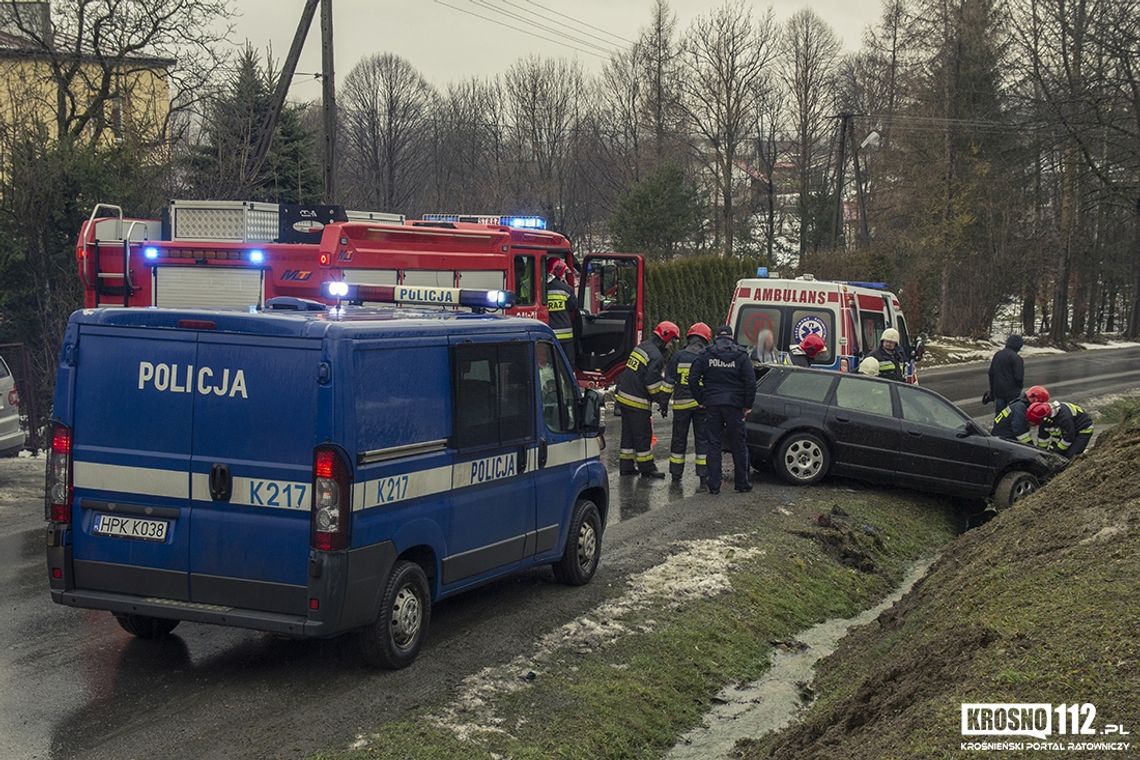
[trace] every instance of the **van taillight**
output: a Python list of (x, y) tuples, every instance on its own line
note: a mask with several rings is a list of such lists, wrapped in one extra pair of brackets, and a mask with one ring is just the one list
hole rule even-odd
[(72, 434), (69, 428), (57, 422), (53, 427), (52, 443), (48, 461), (46, 495), (46, 519), (58, 523), (71, 523), (71, 506), (73, 490), (71, 458), (72, 448)]
[(322, 446), (315, 449), (313, 476), (313, 498), (311, 522), (311, 543), (313, 548), (322, 551), (334, 551), (348, 548), (351, 511), (351, 479), (348, 466), (342, 453), (335, 447)]

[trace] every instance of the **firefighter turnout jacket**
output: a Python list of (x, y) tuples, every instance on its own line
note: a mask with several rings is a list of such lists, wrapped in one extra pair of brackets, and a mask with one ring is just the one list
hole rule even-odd
[(899, 382), (903, 382), (905, 378), (905, 361), (902, 351), (897, 347), (889, 352), (880, 342), (879, 346), (868, 355), (879, 361), (880, 372), (879, 377)]
[(624, 406), (649, 411), (655, 402), (664, 407), (668, 400), (668, 387), (663, 376), (665, 364), (662, 352), (664, 347), (661, 339), (654, 335), (633, 349), (627, 360), (626, 366), (619, 376), (616, 385), (615, 400)]
[(547, 282), (547, 297), (548, 323), (557, 338), (561, 341), (569, 341), (574, 339), (574, 326), (578, 315), (579, 307), (573, 289), (564, 280), (554, 277)]
[[(1038, 435), (1038, 446), (1056, 451), (1065, 456), (1074, 456), (1082, 452), (1094, 430), (1092, 417), (1079, 405), (1068, 402), (1052, 401), (1050, 405), (1052, 410), (1051, 416), (1042, 421)], [(1073, 447), (1081, 436), (1085, 439), (1079, 451), (1074, 451)]]
[(996, 414), (990, 434), (1002, 439), (1009, 440), (1028, 445), (1033, 445), (1033, 438), (1027, 417), (1028, 399), (1023, 395), (1011, 402)]
[(689, 376), (692, 364), (696, 359), (706, 348), (708, 344), (700, 336), (691, 336), (683, 349), (675, 353), (669, 362), (665, 375), (665, 391), (671, 393), (672, 397), (671, 405), (674, 410), (680, 410), (696, 408), (699, 404), (692, 394), (688, 386)]

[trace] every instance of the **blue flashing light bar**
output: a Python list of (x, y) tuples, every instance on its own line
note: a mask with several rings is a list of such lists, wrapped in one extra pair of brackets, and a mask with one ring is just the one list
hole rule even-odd
[(756, 278), (768, 278), (769, 274), (769, 271), (767, 267), (758, 267), (756, 271)]
[(265, 257), (264, 252), (260, 250), (253, 250), (249, 252), (248, 258), (250, 262), (254, 264), (260, 264), (264, 263)]
[(870, 282), (850, 281), (846, 283), (852, 286), (883, 290), (888, 290), (888, 285), (884, 282)]
[(537, 216), (511, 216), (489, 215), (457, 214), (433, 213), (435, 214), (424, 214), (423, 221), (438, 222), (467, 223), (506, 226), (519, 229), (534, 229), (543, 230), (547, 229), (547, 223), (544, 218)]
[(515, 295), (509, 291), (397, 285), (362, 285), (339, 281), (325, 282), (324, 289), (328, 297), (348, 301), (413, 304), (439, 306), (456, 306), (481, 310), (488, 309), (505, 309), (514, 305)]
[(144, 250), (144, 259), (152, 261), (158, 259), (158, 249), (155, 247), (146, 247)]

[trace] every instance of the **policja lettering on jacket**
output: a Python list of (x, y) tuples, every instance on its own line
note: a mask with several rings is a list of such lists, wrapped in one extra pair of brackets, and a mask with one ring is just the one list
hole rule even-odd
[(715, 342), (694, 361), (689, 378), (689, 388), (695, 398), (706, 407), (708, 416), (706, 435), (709, 493), (719, 493), (721, 482), (721, 439), (725, 434), (733, 454), (735, 487), (738, 492), (750, 491), (752, 487), (748, 479), (748, 462), (745, 441), (744, 416), (754, 403), (756, 391), (756, 378), (747, 351), (733, 340), (731, 327), (722, 326), (717, 329)]

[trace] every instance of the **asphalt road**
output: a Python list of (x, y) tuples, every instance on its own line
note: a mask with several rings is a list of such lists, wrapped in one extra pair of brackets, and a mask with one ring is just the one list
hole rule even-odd
[[(607, 437), (613, 501), (601, 569), (591, 586), (574, 589), (555, 584), (548, 570), (529, 572), (445, 602), (435, 610), (428, 642), (413, 668), (395, 673), (370, 671), (360, 660), (352, 640), (294, 641), (255, 632), (183, 623), (170, 638), (157, 642), (137, 641), (121, 630), (108, 613), (60, 607), (51, 603), (45, 577), (42, 514), (43, 460), (0, 460), (0, 732), (0, 758), (145, 758), (163, 756), (206, 758), (299, 757), (326, 746), (346, 746), (360, 732), (421, 705), (446, 698), (465, 676), (526, 651), (528, 642), (583, 613), (618, 591), (624, 577), (664, 560), (677, 540), (707, 537), (755, 527), (775, 506), (799, 507), (826, 494), (821, 489), (799, 490), (756, 474), (753, 494), (692, 495), (696, 484), (691, 472), (681, 484), (616, 477), (617, 423)], [(1027, 382), (1047, 384), (1058, 396), (1079, 401), (1140, 386), (1140, 348), (1027, 358)], [(985, 363), (924, 371), (922, 381), (981, 417), (988, 411), (977, 402), (985, 385)], [(659, 460), (668, 447), (668, 421), (655, 417)]]

